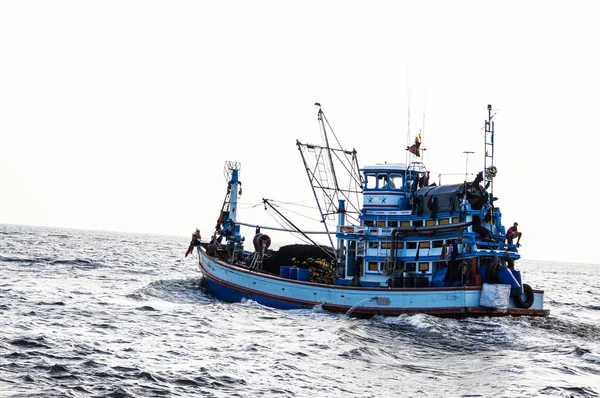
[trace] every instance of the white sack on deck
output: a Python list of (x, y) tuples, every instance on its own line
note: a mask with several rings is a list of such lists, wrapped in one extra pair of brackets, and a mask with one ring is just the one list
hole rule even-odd
[(484, 283), (482, 287), (479, 306), (484, 307), (489, 307), (501, 309), (507, 309), (510, 297), (511, 286), (507, 284), (492, 284)]

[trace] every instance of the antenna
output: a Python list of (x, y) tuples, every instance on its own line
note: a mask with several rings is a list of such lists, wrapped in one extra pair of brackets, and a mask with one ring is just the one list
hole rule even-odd
[(497, 169), (494, 165), (494, 122), (492, 119), (496, 113), (492, 114), (492, 105), (488, 104), (487, 108), (488, 110), (488, 120), (485, 121), (485, 135), (484, 142), (485, 140), (484, 155), (484, 186), (487, 187), (491, 183), (491, 195), (493, 198), (493, 180), (497, 173)]
[(410, 112), (411, 92), (408, 77), (408, 67), (407, 69), (407, 106), (408, 110), (407, 127), (407, 136), (406, 141), (407, 145), (410, 145), (411, 130), (410, 127)]
[[(425, 113), (426, 109), (427, 91), (427, 86), (426, 84), (425, 90), (425, 94), (423, 112), (423, 123), (422, 128), (421, 145), (423, 146), (424, 142), (425, 124)], [(422, 160), (423, 162), (425, 161), (424, 156), (425, 158), (425, 154), (426, 148), (424, 147), (422, 148), (423, 152)]]
[(470, 154), (474, 154), (476, 152), (468, 151), (463, 151), (463, 152), (466, 156), (465, 176), (465, 185), (467, 181), (468, 167), (468, 157)]

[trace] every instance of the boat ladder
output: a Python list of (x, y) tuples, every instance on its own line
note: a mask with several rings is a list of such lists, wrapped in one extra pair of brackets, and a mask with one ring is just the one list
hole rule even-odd
[(264, 247), (262, 250), (256, 251), (255, 251), (250, 264), (249, 268), (253, 270), (262, 270), (263, 261), (264, 257)]

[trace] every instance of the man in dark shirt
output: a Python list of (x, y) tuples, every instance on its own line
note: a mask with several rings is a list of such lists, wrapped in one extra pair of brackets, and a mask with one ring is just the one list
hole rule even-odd
[(194, 247), (200, 245), (201, 234), (200, 233), (199, 229), (196, 229), (194, 233), (192, 234), (192, 238), (188, 249), (185, 255), (185, 257), (186, 257), (193, 252)]
[(518, 231), (518, 224), (519, 223), (515, 222), (512, 227), (509, 228), (506, 234), (506, 236), (509, 245), (512, 245), (513, 238), (517, 238), (517, 243), (516, 241), (517, 246), (520, 246), (520, 239), (522, 235), (522, 233)]

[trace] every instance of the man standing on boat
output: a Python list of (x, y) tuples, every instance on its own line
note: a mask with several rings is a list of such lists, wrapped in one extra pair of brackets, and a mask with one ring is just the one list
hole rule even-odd
[(512, 227), (509, 228), (506, 234), (506, 237), (508, 241), (508, 244), (512, 244), (513, 239), (517, 237), (517, 243), (516, 241), (517, 246), (520, 246), (520, 239), (522, 235), (522, 233), (518, 231), (518, 224), (519, 223), (515, 222)]
[(199, 228), (198, 230), (197, 228), (193, 234), (192, 233), (192, 238), (188, 249), (185, 255), (185, 257), (186, 257), (193, 252), (194, 247), (198, 246), (200, 243), (201, 236)]

